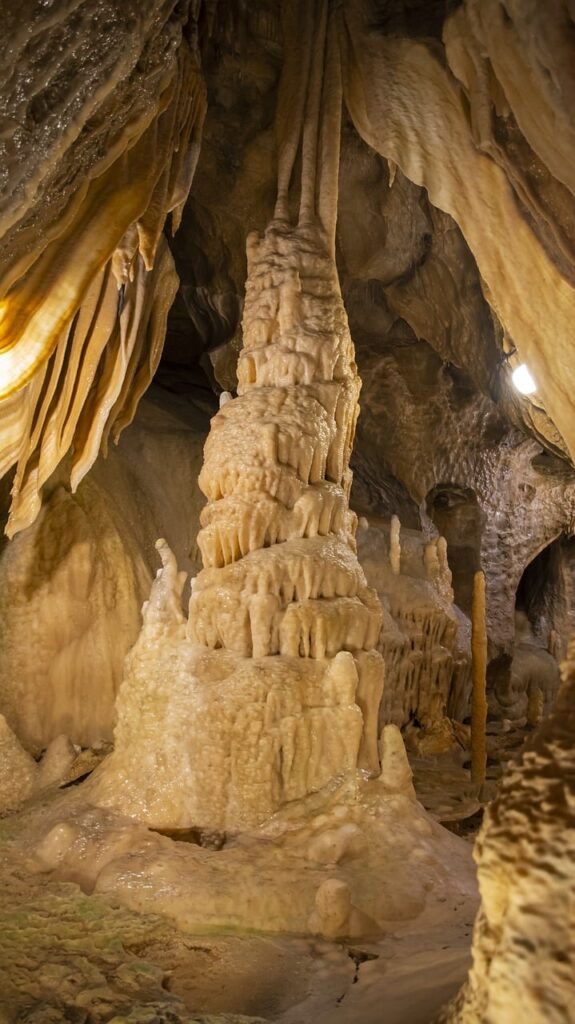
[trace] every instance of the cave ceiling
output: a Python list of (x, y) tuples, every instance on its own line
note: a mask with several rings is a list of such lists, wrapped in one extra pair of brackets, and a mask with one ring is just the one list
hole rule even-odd
[[(408, 525), (418, 525), (417, 507), (439, 473), (421, 471), (433, 463), (433, 447), (424, 440), (431, 432), (438, 447), (451, 448), (464, 461), (472, 449), (485, 452), (505, 444), (517, 448), (528, 436), (547, 452), (558, 476), (569, 479), (570, 456), (565, 442), (539, 400), (524, 398), (511, 386), (509, 360), (515, 348), (492, 307), (474, 256), (454, 218), (431, 203), (427, 190), (409, 180), (398, 167), (363, 141), (346, 111), (342, 135), (337, 228), (337, 262), (363, 384), (355, 461), (355, 497), (358, 507), (385, 514), (399, 510)], [(278, 3), (261, 3), (228, 22), (228, 35), (223, 31), (206, 46), (204, 63), (209, 98), (200, 159), (180, 230), (171, 243), (181, 286), (170, 316), (159, 380), (176, 391), (202, 386), (235, 391), (246, 266), (244, 241), (250, 230), (263, 228), (272, 212), (275, 192), (274, 125), (277, 87), (283, 54), (283, 36)], [(567, 240), (574, 215), (572, 195), (545, 170), (509, 112), (504, 119), (492, 114), (498, 143), (485, 150), (516, 169), (510, 182), (524, 181), (514, 194), (518, 217), (525, 218), (567, 277), (574, 275)], [(449, 4), (398, 3), (375, 4), (371, 30), (387, 37), (418, 39), (439, 62), (447, 63), (442, 34)], [(564, 240), (552, 245), (553, 225), (560, 222)], [(526, 180), (539, 191), (528, 202)], [(473, 470), (466, 481), (476, 483)]]
[[(0, 356), (3, 372), (1, 470), (16, 464), (11, 534), (30, 523), (38, 513), (43, 486), (66, 453), (72, 451), (72, 488), (133, 418), (139, 399), (154, 375), (161, 386), (176, 393), (234, 391), (246, 275), (245, 238), (271, 217), (276, 190), (277, 88), (285, 51), (306, 35), (304, 21), (282, 24), (280, 2), (191, 3), (153, 0), (119, 6), (108, 0), (46, 4), (28, 0), (18, 14), (8, 8), (3, 60), (2, 305)], [(356, 507), (380, 514), (398, 511), (414, 526), (427, 492), (447, 474), (456, 485), (478, 487), (501, 451), (528, 448), (530, 460), (546, 452), (546, 478), (569, 485), (574, 443), (570, 415), (569, 317), (575, 306), (575, 212), (571, 152), (573, 74), (563, 4), (505, 3), (348, 0), (337, 9), (344, 100), (336, 248), (339, 273), (363, 383), (355, 462)], [(511, 369), (526, 360), (540, 383), (536, 396), (525, 399), (511, 386)], [(546, 128), (551, 110), (557, 131)]]

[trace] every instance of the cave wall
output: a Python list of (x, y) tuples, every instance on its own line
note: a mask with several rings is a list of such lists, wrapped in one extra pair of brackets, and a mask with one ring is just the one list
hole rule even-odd
[(135, 423), (105, 460), (101, 457), (73, 496), (65, 486), (66, 466), (49, 481), (42, 510), (34, 523), (3, 546), (0, 555), (0, 702), (3, 714), (26, 748), (37, 754), (62, 732), (75, 743), (87, 747), (111, 741), (115, 721), (114, 702), (123, 674), (124, 658), (141, 630), (141, 608), (158, 567), (157, 536), (166, 536), (182, 567), (194, 576), (200, 563), (195, 541), (202, 498), (197, 482), (208, 423), (208, 411), (155, 390), (142, 404)]
[[(532, 227), (533, 216), (560, 232), (571, 224), (574, 199), (563, 147), (571, 132), (564, 104), (571, 88), (568, 61), (557, 60), (548, 45), (535, 57), (533, 40), (541, 17), (533, 7), (514, 18), (498, 4), (488, 3), (485, 15), (478, 13), (478, 4), (472, 2), (450, 17), (444, 26), (445, 55), (455, 74), (450, 76), (441, 55), (432, 45), (376, 30), (373, 5), (365, 0), (350, 0), (344, 11), (347, 44), (343, 92), (354, 123), (365, 141), (402, 169), (406, 176), (426, 189), (433, 204), (454, 217), (474, 255), (488, 299), (521, 356), (532, 368), (547, 410), (573, 453), (575, 444), (570, 396), (573, 392), (571, 363), (568, 357), (575, 300), (568, 259), (563, 263)], [(505, 86), (521, 77), (524, 87), (505, 92), (506, 106), (531, 138), (537, 133), (539, 157), (548, 172), (552, 166), (564, 186), (554, 214), (527, 189), (517, 190), (510, 165), (486, 152), (477, 138), (477, 120), (484, 112), (490, 128)], [(553, 103), (566, 119), (565, 136), (547, 131)], [(546, 77), (545, 68), (551, 63), (556, 74)], [(483, 52), (491, 56), (492, 77)], [(558, 10), (554, 12), (556, 26), (561, 20)], [(563, 247), (562, 257), (568, 256), (569, 246)], [(497, 71), (503, 76), (497, 89)], [(537, 109), (535, 124), (529, 115)]]
[[(484, 521), (480, 555), (488, 577), (492, 651), (509, 656), (516, 588), (525, 566), (560, 533), (570, 537), (573, 519), (570, 459), (575, 452), (573, 405), (574, 230), (572, 13), (561, 3), (483, 0), (423, 5), (349, 0), (340, 9), (346, 102), (354, 127), (375, 152), (344, 161), (338, 257), (362, 374), (384, 389), (365, 390), (356, 466), (358, 506), (423, 518), (429, 493), (440, 486), (472, 490)], [(206, 99), (198, 62), (198, 14), (217, 23), (221, 6), (148, 1), (119, 7), (104, 0), (54, 6), (28, 0), (8, 14), (3, 89), (9, 103), (3, 127), (1, 335), (3, 472), (17, 463), (13, 533), (38, 522), (4, 557), (8, 595), (23, 592), (61, 610), (62, 670), (68, 680), (111, 628), (127, 638), (135, 626), (137, 589), (150, 571), (149, 538), (135, 544), (137, 511), (119, 527), (94, 475), (73, 500), (52, 475), (72, 447), (70, 474), (75, 488), (104, 443), (130, 421), (159, 360), (165, 318), (176, 288), (174, 263), (185, 267), (190, 240), (172, 252), (160, 236), (169, 211), (177, 224), (195, 167)], [(489, 814), (479, 851), (484, 908), (478, 924), (471, 982), (451, 1020), (567, 1020), (572, 972), (568, 887), (573, 794), (571, 660), (558, 710), (534, 738)], [(190, 234), (200, 225), (201, 251), (179, 296), (180, 338), (198, 350), (192, 366), (208, 355), (215, 380), (233, 390), (244, 273), (243, 238), (268, 220), (274, 155), (273, 92), (282, 45), (276, 10), (270, 2), (238, 19), (247, 34), (219, 41), (207, 70), (214, 101), (189, 221)], [(22, 645), (5, 673), (18, 696), (46, 685), (33, 663), (51, 655), (23, 616)], [(515, 399), (509, 389), (510, 371), (524, 359), (538, 380), (537, 401)], [(53, 624), (35, 614), (33, 628), (53, 632)], [(54, 543), (62, 527), (79, 542)], [(124, 590), (109, 585), (120, 564)], [(77, 612), (93, 599), (89, 625)], [(30, 745), (44, 743), (31, 722)]]
[(32, 0), (6, 13), (0, 61), (4, 116), (1, 142), (2, 174), (0, 194), (0, 370), (0, 471), (5, 474), (15, 463), (9, 535), (32, 523), (40, 511), (43, 486), (70, 450), (68, 473), (74, 490), (102, 450), (132, 420), (137, 402), (153, 377), (163, 344), (167, 314), (178, 288), (173, 259), (162, 234), (168, 213), (176, 231), (195, 170), (206, 103), (198, 45), (198, 22), (203, 6), (157, 0), (119, 5), (103, 0), (52, 6)]
[(517, 588), (516, 607), (524, 613), (530, 625), (534, 637), (540, 643), (548, 646), (559, 656), (563, 657), (566, 652), (561, 649), (560, 638), (572, 635), (575, 624), (575, 609), (573, 603), (575, 584), (575, 547), (573, 539), (562, 535), (541, 551), (526, 567)]
[[(536, 554), (562, 532), (571, 533), (575, 504), (575, 488), (570, 468), (554, 457), (541, 458), (541, 446), (505, 422), (493, 402), (476, 392), (468, 380), (441, 361), (428, 344), (412, 339), (396, 349), (383, 347), (379, 336), (362, 349), (366, 356), (362, 369), (369, 395), (359, 427), (360, 442), (354, 465), (361, 489), (363, 476), (372, 479), (374, 453), (381, 454), (394, 477), (401, 480), (419, 509), (424, 525), (430, 526), (429, 501), (435, 491), (469, 490), (477, 503), (478, 559), (487, 577), (488, 630), (493, 654), (511, 649), (514, 636), (515, 593), (523, 570)], [(469, 583), (477, 565), (470, 557), (468, 568)], [(395, 510), (374, 506), (372, 511), (387, 512)]]

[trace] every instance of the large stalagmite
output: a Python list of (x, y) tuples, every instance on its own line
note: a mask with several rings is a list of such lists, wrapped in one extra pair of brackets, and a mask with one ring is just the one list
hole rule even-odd
[(375, 649), (382, 617), (376, 595), (367, 585), (355, 553), (355, 517), (347, 507), (351, 476), (348, 465), (356, 417), (359, 383), (353, 361), (353, 348), (332, 262), (315, 232), (272, 226), (261, 241), (251, 243), (239, 398), (225, 404), (212, 422), (200, 483), (208, 499), (198, 540), (205, 567), (193, 582), (188, 624), (178, 612), (177, 572), (168, 557), (147, 610), (142, 634), (130, 657), (119, 698), (115, 753), (97, 784), (98, 802), (119, 807), (159, 827), (195, 826), (233, 829), (260, 822), (286, 802), (319, 789), (332, 778), (361, 766), (377, 774), (377, 715), (383, 680), (383, 661)]
[[(383, 661), (376, 649), (382, 617), (376, 593), (368, 587), (355, 553), (355, 516), (349, 511), (350, 457), (358, 411), (359, 380), (333, 254), (338, 151), (325, 127), (339, 139), (340, 95), (337, 57), (326, 2), (314, 4), (314, 38), (326, 64), (308, 62), (308, 90), (288, 59), (282, 95), (299, 93), (295, 116), (279, 127), (280, 159), (276, 216), (263, 236), (248, 239), (248, 271), (237, 399), (225, 403), (212, 422), (199, 483), (208, 500), (198, 541), (205, 566), (193, 583), (187, 624), (177, 606), (182, 583), (170, 552), (161, 545), (164, 564), (145, 614), (143, 631), (130, 657), (119, 697), (115, 752), (95, 783), (94, 797), (101, 805), (114, 806), (158, 827), (196, 827), (234, 830), (259, 824), (287, 802), (302, 798), (358, 767), (378, 775), (377, 720), (383, 682)], [(299, 224), (289, 223), (287, 193), (300, 131), (302, 136), (302, 175)]]

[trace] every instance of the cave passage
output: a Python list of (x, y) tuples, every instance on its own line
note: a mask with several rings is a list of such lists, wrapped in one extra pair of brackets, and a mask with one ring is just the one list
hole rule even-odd
[(452, 484), (440, 483), (428, 495), (426, 500), (427, 512), (439, 531), (440, 535), (445, 537), (448, 545), (448, 559), (453, 578), (453, 586), (456, 604), (469, 615), (471, 610), (474, 573), (481, 568), (481, 544), (483, 515), (479, 507), (476, 494), (473, 489)]
[(3, 1024), (302, 1024), (542, 1024), (575, 1024), (575, 358), (575, 16), (572, 3), (511, 0), (123, 0), (0, 0), (0, 626), (0, 1018)]

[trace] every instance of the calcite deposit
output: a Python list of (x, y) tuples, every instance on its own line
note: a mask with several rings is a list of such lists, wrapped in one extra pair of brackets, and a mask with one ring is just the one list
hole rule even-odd
[(32, 795), (36, 788), (38, 781), (38, 768), (32, 757), (24, 750), (16, 736), (11, 729), (3, 714), (0, 718), (0, 814), (15, 810), (22, 803)]
[[(68, 463), (50, 479), (39, 516), (31, 527), (17, 534), (0, 554), (0, 705), (11, 726), (28, 750), (36, 756), (62, 732), (75, 743), (85, 746), (109, 743), (115, 722), (114, 703), (123, 674), (124, 658), (140, 632), (142, 602), (147, 598), (157, 566), (156, 538), (163, 531), (187, 573), (196, 573), (201, 561), (194, 543), (202, 497), (197, 484), (203, 442), (209, 421), (207, 411), (172, 399), (168, 405), (156, 392), (141, 403), (136, 423), (104, 461), (101, 457), (73, 496), (66, 488)], [(184, 505), (189, 511), (189, 519), (172, 517), (171, 509)], [(9, 498), (6, 494), (3, 512), (7, 517)], [(149, 465), (159, 466), (151, 478)]]
[(421, 747), (443, 749), (453, 740), (451, 720), (462, 721), (469, 709), (471, 676), (470, 621), (454, 604), (450, 571), (446, 559), (445, 546), (441, 539), (427, 542), (420, 532), (403, 528), (397, 516), (389, 528), (376, 518), (360, 522), (357, 534), (359, 557), (369, 583), (376, 589), (382, 605), (383, 621), (378, 641), (385, 668), (385, 684), (379, 712), (381, 723), (394, 723), (404, 729), (416, 720), (418, 727), (411, 737)]
[(239, 397), (224, 404), (212, 422), (199, 483), (210, 502), (202, 512), (198, 542), (205, 566), (193, 581), (187, 622), (177, 604), (184, 582), (167, 547), (159, 546), (164, 563), (144, 614), (144, 628), (129, 660), (119, 699), (114, 753), (94, 783), (93, 798), (162, 828), (200, 827), (231, 831), (261, 823), (284, 804), (319, 790), (332, 780), (359, 767), (379, 775), (378, 712), (383, 686), (383, 660), (376, 649), (382, 618), (380, 606), (357, 561), (354, 536), (356, 521), (347, 504), (351, 480), (349, 461), (357, 412), (358, 381), (351, 342), (334, 267), (318, 232), (273, 223), (261, 240), (251, 239)]
[[(359, 768), (379, 775), (378, 713), (383, 687), (383, 661), (376, 649), (382, 612), (357, 560), (354, 536), (356, 521), (348, 506), (351, 478), (349, 463), (358, 411), (359, 381), (333, 254), (339, 153), (325, 126), (339, 132), (341, 112), (340, 75), (333, 14), (325, 2), (309, 9), (310, 35), (322, 56), (318, 64), (298, 53), (285, 62), (278, 108), (278, 177), (276, 215), (262, 236), (250, 235), (242, 349), (238, 366), (238, 397), (223, 404), (212, 422), (199, 483), (208, 500), (198, 540), (205, 566), (193, 581), (187, 625), (174, 607), (183, 583), (169, 554), (162, 548), (164, 564), (119, 696), (115, 751), (94, 782), (93, 798), (102, 805), (120, 807), (158, 828), (191, 826), (233, 831), (260, 824), (286, 803), (303, 798)], [(289, 218), (289, 193), (298, 148), (302, 157), (297, 227)], [(163, 737), (151, 752), (140, 740), (144, 733)], [(171, 643), (170, 669), (157, 667)], [(297, 35), (298, 27), (286, 17), (286, 32)], [(285, 106), (288, 97), (298, 101), (288, 116)], [(172, 773), (175, 759), (188, 770)], [(174, 712), (174, 692), (179, 692), (179, 713)], [(165, 766), (159, 786), (156, 765)]]
[[(463, 0), (453, 3), (394, 0), (61, 0), (0, 3), (0, 506), (0, 884), (0, 1015), (7, 1023), (200, 1021), (256, 1014), (282, 1022), (405, 1024), (440, 1017), (450, 1024), (566, 1024), (573, 1019), (573, 719), (575, 600), (575, 426), (572, 324), (575, 312), (574, 13), (564, 0)], [(484, 817), (474, 851), (481, 895), (467, 983), (475, 891), (470, 841)], [(528, 394), (516, 388), (519, 365), (534, 381)]]
[(74, 449), (70, 480), (74, 490), (111, 434), (115, 437), (132, 418), (136, 403), (153, 376), (162, 349), (167, 313), (175, 294), (178, 279), (162, 230), (169, 212), (175, 230), (193, 177), (205, 108), (205, 92), (196, 49), (183, 34), (188, 14), (174, 3), (130, 3), (121, 9), (106, 0), (93, 0), (78, 11), (66, 4), (56, 12), (32, 1), (8, 14), (3, 38), (2, 85), (5, 112), (1, 145), (4, 153), (0, 205), (2, 269), (0, 277), (0, 467), (4, 474), (16, 463), (9, 536), (31, 523), (40, 511), (42, 487), (70, 448)]
[(496, 800), (489, 806), (475, 852), (482, 904), (475, 926), (473, 967), (465, 990), (440, 1020), (463, 1024), (532, 1021), (536, 1024), (573, 1020), (572, 991), (574, 964), (573, 929), (574, 882), (572, 868), (573, 854), (575, 775), (573, 739), (574, 725), (574, 650), (571, 644), (563, 669), (563, 685), (553, 711), (526, 745), (517, 763), (508, 770)]

